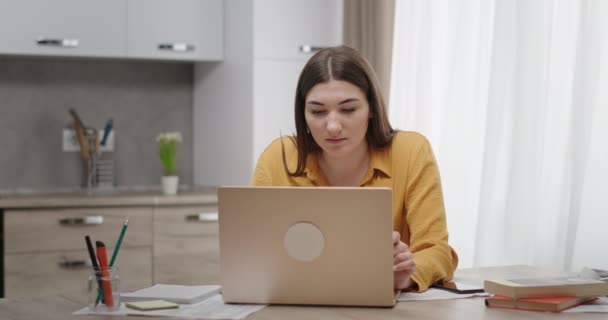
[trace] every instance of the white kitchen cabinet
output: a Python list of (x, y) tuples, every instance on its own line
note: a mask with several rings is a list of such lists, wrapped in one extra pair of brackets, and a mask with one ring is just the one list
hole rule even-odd
[(125, 46), (126, 10), (127, 0), (108, 0), (104, 1), (84, 0), (55, 0), (51, 1), (29, 0), (12, 1), (8, 0), (0, 0), (0, 53), (9, 54), (76, 56), (120, 57), (125, 55), (126, 50)]
[(108, 0), (104, 1), (84, 0), (22, 0), (18, 1), (0, 0), (0, 54), (121, 58), (196, 61), (214, 61), (221, 60), (223, 56), (223, 0)]
[(294, 104), (295, 92), (298, 76), (304, 66), (306, 61), (301, 59), (293, 60), (281, 60), (257, 59), (254, 61), (253, 102), (253, 148), (253, 160), (257, 160), (257, 157), (263, 152), (270, 142), (277, 138), (280, 134), (285, 135), (290, 135), (295, 134)]
[(172, 60), (221, 60), (223, 55), (223, 0), (128, 0), (128, 41), (127, 56), (133, 58), (165, 59)]
[(259, 59), (307, 59), (307, 54), (301, 51), (301, 46), (308, 46), (314, 48), (342, 45), (342, 32), (343, 10), (342, 1), (330, 0), (255, 0), (254, 11), (254, 58)]
[(225, 36), (224, 61), (217, 65), (197, 64), (195, 70), (193, 123), (194, 137), (194, 184), (221, 185), (248, 185), (257, 158), (268, 144), (279, 136), (279, 131), (286, 136), (296, 132), (293, 113), (296, 84), (302, 68), (314, 52), (301, 52), (300, 46), (322, 47), (340, 45), (342, 41), (343, 0), (256, 0), (250, 1), (224, 0)]

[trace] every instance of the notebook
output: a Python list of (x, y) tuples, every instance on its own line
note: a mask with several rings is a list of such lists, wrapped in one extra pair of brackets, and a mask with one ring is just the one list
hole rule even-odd
[(151, 300), (147, 301), (126, 302), (126, 307), (131, 308), (136, 310), (145, 311), (179, 308), (179, 305), (175, 303), (163, 300)]
[(223, 187), (218, 189), (220, 244), (220, 280), (224, 302), (230, 303), (256, 303), (361, 306), (393, 306), (395, 302), (395, 293), (393, 289), (392, 204), (392, 191), (387, 188), (286, 187)]
[(121, 300), (127, 302), (153, 300), (164, 300), (176, 303), (185, 304), (192, 304), (206, 299), (220, 292), (220, 286), (214, 285), (193, 286), (158, 284), (157, 284), (153, 286), (133, 292), (121, 293)]

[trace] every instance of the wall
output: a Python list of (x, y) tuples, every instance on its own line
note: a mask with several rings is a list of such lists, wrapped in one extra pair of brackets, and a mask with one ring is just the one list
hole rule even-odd
[(5, 57), (0, 57), (0, 190), (70, 188), (79, 186), (83, 179), (82, 160), (77, 152), (61, 152), (62, 128), (72, 122), (67, 109), (75, 108), (86, 125), (102, 128), (108, 117), (113, 117), (116, 135), (115, 152), (102, 155), (114, 159), (116, 185), (129, 187), (159, 185), (162, 171), (156, 148), (156, 135), (162, 131), (181, 131), (184, 138), (178, 157), (180, 184), (192, 184), (192, 85), (193, 73), (191, 64), (141, 61), (95, 60), (82, 59)]
[(253, 129), (251, 120), (253, 116), (251, 107), (253, 99), (252, 41), (253, 23), (251, 14), (253, 2), (233, 0), (224, 2), (224, 60), (218, 64), (195, 64), (194, 111), (194, 135), (198, 143), (194, 146), (194, 179), (196, 184), (209, 185), (247, 185), (251, 176), (252, 135)]

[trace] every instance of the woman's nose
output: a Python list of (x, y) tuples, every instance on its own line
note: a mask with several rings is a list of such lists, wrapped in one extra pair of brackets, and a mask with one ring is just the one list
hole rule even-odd
[(337, 134), (341, 131), (342, 127), (339, 117), (339, 116), (334, 113), (330, 113), (328, 116), (327, 121), (327, 131), (331, 134)]

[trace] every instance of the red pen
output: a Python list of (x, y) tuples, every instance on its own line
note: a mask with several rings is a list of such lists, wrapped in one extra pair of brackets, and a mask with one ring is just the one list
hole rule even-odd
[(99, 261), (99, 267), (101, 272), (104, 301), (107, 307), (113, 307), (112, 289), (110, 279), (110, 271), (108, 263), (107, 253), (106, 248), (104, 243), (100, 241), (96, 241), (97, 257)]

